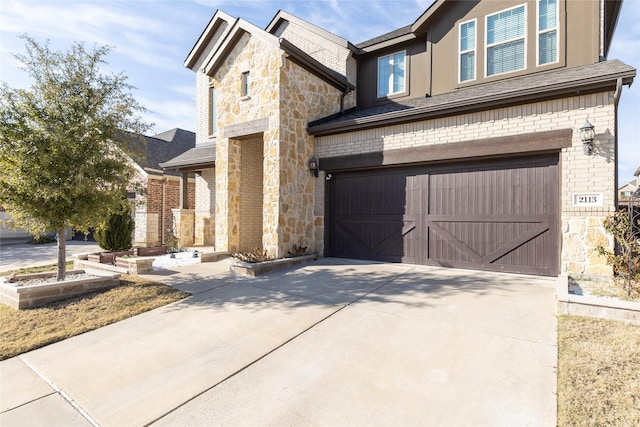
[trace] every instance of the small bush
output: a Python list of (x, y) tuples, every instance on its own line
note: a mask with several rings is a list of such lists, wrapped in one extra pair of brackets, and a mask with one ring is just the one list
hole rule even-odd
[(308, 254), (308, 248), (305, 246), (299, 246), (295, 244), (292, 247), (292, 249), (288, 251), (288, 257), (295, 257), (304, 255)]
[(627, 293), (629, 295), (640, 286), (640, 240), (636, 237), (627, 211), (617, 211), (606, 218), (603, 224), (606, 231), (613, 235), (618, 251), (612, 251), (601, 246), (597, 248), (598, 253), (606, 257), (607, 264), (611, 265), (618, 276), (624, 280)]
[(121, 211), (113, 214), (104, 223), (97, 227), (94, 235), (96, 240), (101, 248), (108, 251), (125, 250), (129, 250), (132, 246), (132, 233), (135, 227), (135, 223), (131, 215), (131, 207), (125, 203)]
[(31, 244), (41, 244), (52, 243), (56, 241), (52, 236), (48, 235), (44, 234), (46, 235), (39, 235), (33, 236), (29, 242)]
[(274, 258), (269, 256), (265, 250), (261, 248), (257, 248), (249, 252), (235, 253), (231, 256), (243, 262), (254, 263), (258, 263), (273, 260)]

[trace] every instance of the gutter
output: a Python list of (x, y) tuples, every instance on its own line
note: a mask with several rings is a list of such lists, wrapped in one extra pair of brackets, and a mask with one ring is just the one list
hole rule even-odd
[[(515, 102), (532, 101), (569, 94), (578, 94), (587, 91), (612, 87), (611, 79), (616, 79), (616, 84), (631, 84), (636, 70), (627, 72), (618, 73), (612, 76), (598, 76), (582, 80), (580, 85), (576, 86), (575, 81), (564, 82), (550, 85), (542, 88), (538, 87), (532, 87), (507, 93), (499, 93), (471, 99), (467, 98), (447, 103), (428, 105), (347, 120), (335, 123), (327, 123), (308, 127), (308, 134), (315, 136), (325, 136), (344, 132), (361, 130), (404, 123), (413, 121), (466, 113), (489, 107), (501, 107)], [(434, 96), (431, 100), (438, 100)]]

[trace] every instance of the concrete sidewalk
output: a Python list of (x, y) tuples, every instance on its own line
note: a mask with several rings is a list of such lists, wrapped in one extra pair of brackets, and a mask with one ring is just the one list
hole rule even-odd
[[(4, 244), (0, 245), (0, 272), (17, 270), (19, 268), (40, 266), (53, 264), (57, 264), (57, 242), (37, 245), (21, 243), (22, 244)], [(79, 240), (68, 240), (66, 243), (66, 256), (68, 261), (72, 261), (75, 254), (82, 254), (86, 253), (99, 252), (100, 248), (96, 242), (91, 242)]]
[(323, 259), (303, 267), (254, 279), (237, 279), (228, 275), (226, 261), (193, 265), (157, 277), (195, 294), (184, 300), (0, 363), (1, 401), (0, 425), (97, 425), (106, 426), (183, 425), (556, 425), (555, 377), (556, 354), (555, 280), (535, 277), (330, 259)]

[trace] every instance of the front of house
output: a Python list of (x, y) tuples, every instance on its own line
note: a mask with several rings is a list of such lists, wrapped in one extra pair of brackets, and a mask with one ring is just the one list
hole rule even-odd
[[(285, 256), (297, 246), (330, 256), (557, 276), (562, 273), (608, 275), (613, 274), (594, 248), (613, 245), (601, 222), (617, 207), (616, 154), (617, 105), (623, 88), (635, 78), (635, 69), (607, 56), (621, 1), (572, 2), (568, 0), (464, 1), (437, 0), (412, 24), (356, 45), (284, 12), (278, 12), (265, 30), (217, 11), (184, 63), (196, 73), (197, 101), (196, 147), (180, 159), (169, 160), (162, 166), (196, 174), (196, 208), (179, 219), (182, 229), (195, 231), (192, 244), (215, 245), (216, 250), (233, 252), (262, 247), (275, 257)], [(581, 130), (586, 123), (593, 125), (594, 137)]]

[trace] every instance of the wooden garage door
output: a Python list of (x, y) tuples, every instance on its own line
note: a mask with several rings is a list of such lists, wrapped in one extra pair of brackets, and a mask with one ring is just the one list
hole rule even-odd
[(328, 252), (330, 256), (500, 271), (548, 275), (557, 276), (559, 259), (558, 222), (558, 155), (547, 155), (530, 158), (459, 164), (332, 173), (332, 179), (327, 184), (329, 208), (328, 213)]

